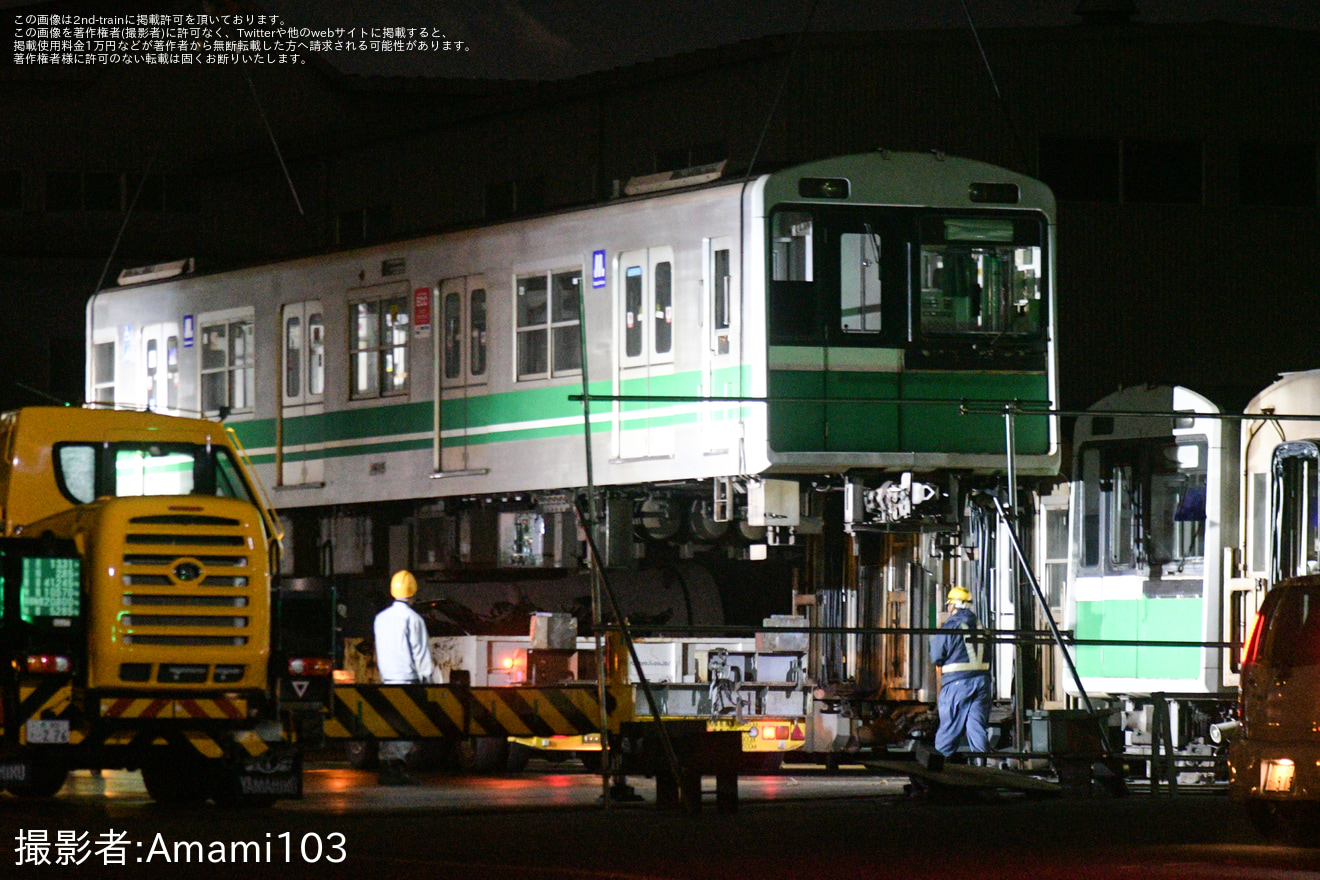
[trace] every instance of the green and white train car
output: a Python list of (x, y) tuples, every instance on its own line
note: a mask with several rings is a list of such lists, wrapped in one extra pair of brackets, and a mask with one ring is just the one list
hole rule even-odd
[[(887, 601), (902, 594), (917, 565), (927, 586), (958, 577), (916, 534), (932, 529), (958, 535), (966, 481), (1055, 474), (1060, 463), (1057, 417), (1019, 414), (1011, 463), (997, 404), (1016, 401), (1047, 409), (1057, 401), (1054, 314), (1054, 199), (1043, 183), (999, 167), (936, 154), (874, 152), (824, 160), (743, 179), (721, 179), (719, 166), (631, 180), (622, 197), (601, 204), (213, 274), (169, 274), (187, 263), (133, 272), (87, 305), (87, 399), (163, 412), (223, 417), (245, 445), (287, 523), (285, 575), (364, 577), (407, 565), (432, 584), (465, 570), (577, 568), (584, 552), (571, 504), (591, 483), (601, 492), (600, 545), (609, 563), (636, 566), (647, 545), (677, 548), (677, 558), (761, 559), (783, 547), (851, 540), (862, 531), (908, 533), (901, 555), (880, 550), (900, 578), (876, 593)], [(834, 551), (828, 565), (801, 564), (792, 586), (799, 594), (856, 590), (856, 554)], [(882, 608), (866, 621), (843, 599), (814, 621), (824, 625), (882, 625)], [(841, 647), (848, 664), (815, 670), (814, 680), (852, 681), (865, 661)], [(932, 587), (905, 618), (924, 626), (934, 617)], [(903, 693), (919, 694), (926, 672), (903, 672)], [(719, 624), (695, 618), (680, 605), (671, 623)], [(984, 403), (983, 414), (965, 414), (968, 400)], [(591, 395), (588, 433), (580, 398)], [(858, 503), (821, 504), (847, 495)]]
[(1075, 661), (1082, 686), (1091, 697), (1122, 700), (1129, 751), (1141, 752), (1152, 744), (1153, 695), (1166, 694), (1174, 743), (1181, 749), (1198, 742), (1211, 749), (1211, 726), (1225, 720), (1238, 684), (1230, 653), (1222, 645), (1232, 635), (1232, 599), (1240, 583), (1232, 556), (1222, 551), (1237, 545), (1239, 515), (1239, 419), (1221, 419), (1216, 404), (1184, 387), (1133, 387), (1105, 397), (1076, 422), (1071, 506), (1069, 579), (1064, 624), (1077, 638)]

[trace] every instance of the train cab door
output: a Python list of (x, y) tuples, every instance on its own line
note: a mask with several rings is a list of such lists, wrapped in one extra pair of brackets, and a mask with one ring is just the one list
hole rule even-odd
[(435, 349), (436, 359), (434, 374), (439, 387), (435, 396), (434, 424), (435, 440), (433, 467), (437, 474), (447, 476), (466, 476), (486, 474), (479, 447), (473, 447), (471, 442), (476, 424), (474, 410), (484, 393), (488, 375), (487, 352), (487, 290), (484, 276), (474, 275), (441, 281), (439, 300), (441, 339)]
[[(673, 387), (674, 307), (674, 266), (672, 248), (658, 247), (623, 253), (619, 258), (619, 269), (616, 273), (618, 369), (616, 379), (616, 393), (621, 395), (692, 394), (696, 389), (681, 390)], [(667, 457), (674, 455), (674, 425), (663, 423), (657, 411), (673, 407), (670, 403), (618, 402), (615, 411), (615, 434), (619, 460)]]
[(281, 312), (282, 364), (282, 400), (278, 430), (279, 486), (300, 486), (320, 484), (324, 481), (323, 444), (316, 439), (322, 435), (321, 422), (324, 409), (325, 374), (325, 331), (322, 307), (318, 299), (283, 305)]
[(163, 323), (144, 326), (141, 337), (141, 354), (138, 362), (142, 372), (143, 388), (143, 402), (149, 411), (169, 413), (177, 412), (179, 405), (179, 332), (177, 323)]
[[(740, 359), (738, 292), (731, 238), (703, 239), (704, 268), (703, 273), (703, 325), (706, 330), (703, 349), (703, 396), (733, 398), (742, 396), (744, 392)], [(708, 454), (726, 453), (735, 450), (740, 434), (738, 429), (740, 404), (726, 407), (708, 406), (703, 409), (702, 420), (703, 451)]]

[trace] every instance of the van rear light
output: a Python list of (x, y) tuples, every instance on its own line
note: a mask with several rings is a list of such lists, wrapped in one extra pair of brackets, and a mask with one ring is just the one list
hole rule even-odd
[(64, 655), (50, 654), (27, 655), (25, 662), (26, 672), (34, 674), (64, 674), (71, 672), (72, 666), (70, 658)]
[(1261, 632), (1263, 628), (1263, 617), (1261, 613), (1257, 613), (1250, 635), (1244, 647), (1240, 665), (1245, 666), (1255, 662), (1260, 640)]

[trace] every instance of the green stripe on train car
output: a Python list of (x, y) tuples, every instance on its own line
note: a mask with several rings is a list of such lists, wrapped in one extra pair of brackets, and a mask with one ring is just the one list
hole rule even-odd
[[(1194, 598), (1151, 598), (1077, 602), (1076, 638), (1135, 642), (1144, 641), (1201, 641), (1203, 599)], [(1164, 679), (1198, 680), (1201, 674), (1201, 647), (1186, 647), (1118, 645), (1092, 646), (1080, 645), (1076, 648), (1075, 662), (1081, 678)]]
[[(468, 387), (469, 396), (446, 398), (441, 402), (441, 431), (455, 433), (441, 441), (446, 446), (471, 445), (569, 436), (582, 433), (583, 403), (569, 399), (582, 392), (580, 383), (563, 383), (486, 395), (483, 385)], [(393, 402), (385, 398), (371, 405), (347, 410), (286, 418), (282, 429), (286, 448), (300, 444), (317, 444), (319, 448), (305, 452), (288, 451), (289, 460), (339, 457), (423, 449), (432, 446), (433, 402)], [(627, 415), (658, 409), (667, 410), (649, 418), (623, 419), (623, 430), (638, 430), (661, 425), (695, 424), (702, 416), (680, 401), (637, 402), (620, 403), (620, 411)], [(635, 395), (700, 396), (702, 374), (697, 371), (626, 380), (621, 386), (621, 394)], [(272, 463), (276, 435), (275, 420), (252, 420), (231, 424), (245, 448), (256, 451), (253, 462)], [(613, 431), (613, 420), (600, 418), (613, 410), (614, 402), (598, 400), (592, 404), (593, 433)], [(750, 368), (734, 368), (717, 371), (715, 381), (723, 387), (750, 379)], [(612, 380), (590, 382), (591, 395), (605, 397), (615, 394)], [(744, 410), (739, 404), (716, 411), (733, 419)]]

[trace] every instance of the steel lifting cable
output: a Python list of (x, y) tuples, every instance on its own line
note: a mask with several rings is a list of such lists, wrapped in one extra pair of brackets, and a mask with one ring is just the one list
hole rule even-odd
[(1023, 168), (1027, 167), (1027, 154), (1000, 88), (992, 66), (989, 60), (966, 0), (961, 0), (961, 4), (970, 29), (974, 38), (984, 66), (997, 100), (1003, 113)]

